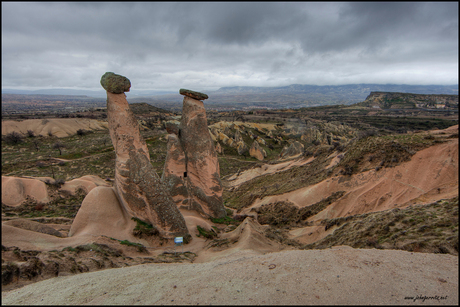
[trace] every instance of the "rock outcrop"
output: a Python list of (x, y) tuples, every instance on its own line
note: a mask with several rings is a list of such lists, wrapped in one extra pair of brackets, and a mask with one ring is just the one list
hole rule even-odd
[[(207, 99), (208, 95), (197, 92), (181, 89), (180, 94), (184, 95), (182, 116), (178, 130), (171, 129), (169, 130), (167, 159), (165, 164), (164, 181), (173, 195), (176, 199), (177, 206), (185, 207), (190, 210), (196, 210), (202, 214), (216, 218), (220, 218), (226, 216), (226, 212), (223, 205), (222, 194), (222, 186), (220, 180), (220, 173), (216, 150), (207, 125), (207, 121), (205, 109), (202, 100)], [(181, 183), (181, 179), (186, 188), (182, 188)], [(184, 159), (179, 153), (183, 151)], [(183, 176), (180, 175), (182, 171)]]
[(129, 91), (130, 82), (127, 78), (111, 73), (105, 73), (101, 79), (101, 84), (107, 92), (107, 114), (111, 139), (116, 153), (115, 176), (114, 188), (121, 204), (129, 215), (150, 223), (157, 228), (161, 236), (168, 238), (179, 236), (189, 235), (184, 219), (167, 189), (151, 165), (147, 146), (139, 131), (139, 126), (137, 121), (129, 107), (124, 91)]
[(34, 221), (26, 219), (19, 218), (17, 219), (11, 220), (3, 222), (2, 224), (8, 225), (19, 228), (36, 232), (52, 235), (58, 237), (63, 237), (63, 236), (60, 232), (53, 228), (47, 225)]
[(249, 151), (250, 156), (254, 157), (260, 161), (262, 161), (267, 155), (264, 149), (260, 147), (258, 142), (255, 139)]
[(304, 151), (304, 145), (297, 141), (295, 141), (291, 143), (289, 147), (284, 147), (280, 154), (280, 158), (284, 159), (294, 157), (299, 155), (303, 153)]
[(222, 147), (218, 141), (215, 148), (215, 149), (218, 154), (223, 154), (223, 150)]
[(237, 144), (237, 151), (239, 155), (243, 155), (244, 153), (248, 151), (248, 147), (246, 143), (243, 141), (239, 141)]
[(234, 135), (234, 138), (237, 143), (242, 142), (243, 140), (243, 139), (239, 130), (237, 129)]
[(362, 106), (385, 109), (398, 108), (420, 108), (443, 109), (458, 109), (458, 95), (428, 94), (399, 93), (397, 92), (371, 92), (365, 101), (356, 104)]
[[(35, 178), (24, 178), (16, 177), (2, 176), (2, 191), (1, 198), (2, 204), (9, 206), (15, 207), (21, 205), (28, 197), (33, 199), (39, 203), (47, 203), (51, 200), (49, 196), (47, 191), (46, 184), (42, 181)], [(53, 180), (52, 178), (49, 179)]]

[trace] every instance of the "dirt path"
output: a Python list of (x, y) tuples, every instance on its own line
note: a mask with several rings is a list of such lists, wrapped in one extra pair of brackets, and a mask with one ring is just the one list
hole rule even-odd
[(343, 246), (325, 250), (285, 251), (262, 255), (252, 250), (244, 250), (230, 256), (206, 263), (179, 264), (147, 264), (124, 268), (114, 269), (54, 278), (26, 286), (22, 288), (2, 293), (2, 305), (25, 304), (29, 305), (42, 304), (56, 305), (73, 304), (97, 304), (101, 305), (122, 304), (126, 305), (137, 304), (169, 304), (173, 305), (194, 304), (215, 304), (282, 305), (286, 304), (305, 305), (310, 304), (321, 305), (325, 304), (418, 305), (438, 304), (451, 305), (458, 305), (458, 257), (450, 255), (414, 253), (404, 251), (365, 249), (360, 250)]

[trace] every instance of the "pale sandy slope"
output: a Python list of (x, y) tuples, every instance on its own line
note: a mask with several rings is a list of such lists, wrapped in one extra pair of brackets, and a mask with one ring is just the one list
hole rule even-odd
[[(62, 305), (67, 304), (121, 304), (125, 305), (142, 304), (191, 304), (250, 305), (261, 304), (270, 305), (293, 304), (299, 305), (314, 304), (370, 304), (374, 305), (391, 304), (424, 305), (435, 304), (458, 305), (458, 257), (449, 255), (414, 253), (392, 250), (358, 250), (348, 247), (336, 247), (328, 250), (286, 251), (261, 255), (251, 250), (245, 250), (211, 262), (187, 264), (147, 264), (125, 268), (113, 269), (50, 279), (7, 292), (2, 293), (2, 305), (19, 304), (29, 305), (36, 304)], [(416, 296), (429, 297), (424, 302)]]
[(79, 129), (88, 130), (99, 130), (108, 129), (108, 125), (107, 121), (84, 118), (52, 118), (48, 119), (32, 119), (19, 121), (9, 120), (2, 121), (2, 135), (5, 135), (14, 131), (22, 134), (26, 134), (28, 130), (32, 130), (36, 136), (41, 135), (46, 136), (50, 133), (58, 137), (65, 137), (76, 134)]

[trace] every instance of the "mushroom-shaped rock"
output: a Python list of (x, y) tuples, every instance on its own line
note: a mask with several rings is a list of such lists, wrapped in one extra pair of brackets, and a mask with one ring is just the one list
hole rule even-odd
[(180, 89), (179, 93), (182, 95), (198, 100), (203, 100), (208, 99), (208, 95), (207, 95), (203, 93), (198, 92), (185, 89)]
[(131, 85), (130, 80), (127, 78), (123, 76), (115, 74), (112, 72), (106, 72), (101, 78), (100, 82), (103, 88), (108, 92), (116, 94), (120, 94), (125, 92), (129, 92)]
[(107, 90), (107, 117), (109, 125), (109, 131), (116, 155), (115, 168), (115, 178), (114, 187), (121, 204), (130, 215), (150, 223), (155, 226), (163, 237), (170, 238), (177, 236), (189, 236), (185, 221), (166, 187), (161, 181), (158, 175), (150, 162), (149, 152), (145, 141), (140, 134), (138, 123), (126, 100), (126, 95), (122, 93), (116, 94)]
[[(186, 157), (186, 167), (187, 171), (186, 184), (188, 188), (190, 200), (189, 209), (194, 210), (215, 218), (220, 218), (226, 216), (226, 211), (223, 205), (222, 192), (223, 191), (220, 179), (220, 170), (214, 143), (208, 130), (206, 114), (203, 102), (186, 94), (183, 101), (183, 105), (179, 139)], [(203, 94), (207, 99), (207, 95)]]

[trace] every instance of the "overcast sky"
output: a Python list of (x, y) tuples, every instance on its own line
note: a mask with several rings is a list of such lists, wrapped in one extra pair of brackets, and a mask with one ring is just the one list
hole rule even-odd
[(196, 90), (212, 90), (227, 86), (281, 86), (293, 84), (333, 85), (363, 83), (444, 84), (458, 84), (458, 3), (396, 2), (385, 3), (275, 2), (181, 2), (141, 2), (89, 3), (53, 2), (2, 2), (2, 88), (28, 89), (51, 88), (100, 89), (100, 77), (108, 71), (123, 75), (131, 79), (132, 89), (145, 90), (177, 90), (181, 88)]

